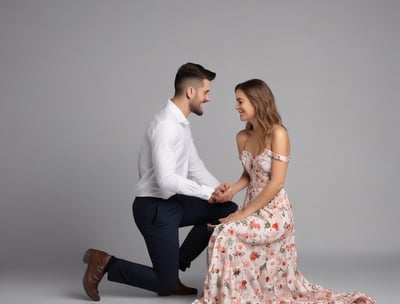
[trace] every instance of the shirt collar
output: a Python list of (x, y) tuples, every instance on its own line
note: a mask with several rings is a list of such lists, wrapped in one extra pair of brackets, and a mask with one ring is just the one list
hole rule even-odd
[(175, 117), (178, 121), (180, 123), (183, 125), (189, 125), (189, 122), (182, 112), (171, 100), (172, 99), (168, 99), (167, 104), (167, 106), (171, 111)]

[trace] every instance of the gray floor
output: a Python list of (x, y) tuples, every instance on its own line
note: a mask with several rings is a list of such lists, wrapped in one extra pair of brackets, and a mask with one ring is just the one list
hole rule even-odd
[[(400, 295), (400, 258), (395, 257), (375, 258), (317, 258), (305, 257), (299, 260), (299, 269), (309, 281), (339, 291), (363, 291), (375, 299), (377, 304), (392, 304), (399, 303)], [(0, 303), (50, 303), (54, 304), (69, 303), (90, 303), (81, 286), (81, 280), (84, 270), (84, 264), (73, 267), (59, 272), (45, 271), (10, 271), (2, 272), (0, 276)], [(195, 297), (190, 296), (180, 297), (159, 297), (148, 291), (109, 282), (105, 279), (101, 282), (100, 289), (102, 299), (100, 303), (131, 303), (145, 304), (160, 303), (190, 303)], [(200, 289), (203, 282), (204, 268), (201, 261), (196, 263), (190, 273), (181, 273), (181, 278), (184, 283)]]

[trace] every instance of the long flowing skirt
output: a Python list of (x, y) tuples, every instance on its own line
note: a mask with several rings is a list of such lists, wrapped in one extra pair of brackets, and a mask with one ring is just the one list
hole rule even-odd
[(293, 211), (284, 189), (265, 207), (244, 220), (218, 225), (215, 229), (211, 237), (208, 248), (208, 271), (206, 275), (202, 297), (192, 302), (198, 304), (202, 303), (213, 304), (303, 304), (343, 304), (358, 303), (371, 304), (375, 301), (362, 292), (336, 292), (307, 281), (297, 269), (297, 256), (295, 244), (295, 233)]

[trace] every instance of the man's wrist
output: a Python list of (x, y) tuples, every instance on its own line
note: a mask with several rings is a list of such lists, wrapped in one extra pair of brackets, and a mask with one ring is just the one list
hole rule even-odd
[(212, 194), (214, 191), (214, 189), (210, 187), (203, 185), (201, 187), (201, 197), (206, 200), (209, 200), (210, 199)]

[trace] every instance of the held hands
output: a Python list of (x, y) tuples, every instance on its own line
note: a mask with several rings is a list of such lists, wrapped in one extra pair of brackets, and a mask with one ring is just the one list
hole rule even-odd
[[(209, 200), (210, 203), (223, 203), (229, 201), (231, 201), (235, 193), (234, 192), (231, 184), (227, 183), (221, 183), (220, 185), (216, 187)], [(219, 219), (220, 224), (221, 223), (225, 223), (246, 218), (246, 215), (241, 211), (237, 211), (233, 213), (224, 218)], [(213, 230), (217, 225), (209, 224), (207, 224), (209, 230)]]
[(222, 183), (218, 186), (217, 186), (209, 199), (210, 204), (211, 203), (221, 203), (226, 202), (232, 200), (234, 193), (232, 187), (232, 185), (228, 183)]

